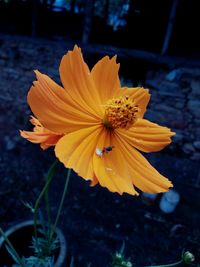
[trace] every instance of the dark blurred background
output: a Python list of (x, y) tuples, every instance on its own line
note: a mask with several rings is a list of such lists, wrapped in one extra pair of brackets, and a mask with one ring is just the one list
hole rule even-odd
[[(126, 244), (126, 254), (136, 266), (170, 263), (179, 259), (183, 249), (189, 250), (195, 254), (197, 260), (193, 265), (198, 266), (200, 251), (200, 170), (200, 72), (199, 27), (199, 2), (194, 0), (81, 0), (0, 0), (0, 168), (0, 224), (6, 228), (14, 223), (31, 217), (30, 213), (22, 203), (22, 201), (34, 202), (44, 183), (43, 177), (54, 158), (53, 149), (44, 152), (38, 147), (19, 137), (19, 129), (31, 129), (28, 119), (31, 113), (26, 102), (26, 95), (35, 77), (33, 70), (38, 69), (60, 83), (58, 70), (61, 57), (76, 44), (82, 47), (84, 57), (90, 68), (104, 55), (118, 55), (117, 61), (120, 62), (120, 75), (121, 83), (130, 87), (141, 85), (150, 89), (151, 101), (145, 117), (156, 123), (170, 127), (176, 134), (171, 145), (162, 151), (144, 155), (158, 170), (173, 181), (174, 189), (180, 198), (175, 210), (171, 213), (165, 213), (159, 206), (164, 195), (160, 194), (153, 200), (144, 194), (137, 198), (125, 195), (121, 197), (97, 186), (93, 188), (74, 174), (69, 190), (60, 224), (68, 242), (68, 254), (67, 263), (73, 255), (77, 266), (86, 266), (89, 262), (96, 267), (108, 266), (112, 253), (120, 248), (124, 240)], [(61, 165), (56, 176), (51, 194), (52, 207), (54, 214), (63, 187), (65, 170)]]
[(198, 33), (198, 16), (199, 12), (198, 5), (198, 1), (192, 0), (161, 0), (163, 1), (155, 0), (148, 1), (140, 0), (88, 0), (84, 1), (80, 0), (0, 0), (0, 31), (4, 33), (49, 37), (56, 36), (64, 36), (68, 41), (76, 42), (106, 44), (126, 48), (138, 49), (165, 54), (188, 56), (194, 57), (199, 55), (199, 43), (196, 37)]

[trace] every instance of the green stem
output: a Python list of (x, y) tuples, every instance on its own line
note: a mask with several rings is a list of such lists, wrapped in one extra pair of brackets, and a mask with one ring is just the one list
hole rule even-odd
[[(37, 217), (39, 205), (41, 200), (44, 195), (44, 194), (48, 195), (48, 192), (49, 186), (51, 182), (55, 172), (55, 168), (59, 161), (56, 159), (49, 169), (49, 170), (46, 177), (46, 181), (45, 185), (43, 189), (39, 195), (36, 201), (34, 208), (34, 230), (36, 241), (37, 239)], [(49, 205), (48, 203), (47, 205)], [(48, 208), (49, 210), (49, 207)], [(50, 213), (49, 214), (50, 216)], [(49, 219), (50, 221), (50, 218)]]
[(54, 233), (59, 219), (62, 209), (64, 201), (67, 191), (70, 178), (71, 173), (71, 169), (68, 169), (67, 177), (66, 179), (64, 188), (61, 200), (59, 206), (57, 214), (54, 225), (53, 226), (50, 237), (50, 243), (51, 241)]
[[(48, 184), (48, 186), (45, 192), (45, 197), (44, 195), (45, 199), (45, 203), (47, 216), (48, 224), (48, 226), (47, 233), (46, 233), (49, 240), (50, 235), (51, 223), (51, 214), (49, 202), (49, 185), (51, 184)], [(48, 174), (45, 178), (45, 182), (49, 181), (48, 180)]]
[(17, 258), (18, 262), (22, 267), (26, 267), (24, 263), (22, 261), (19, 255), (9, 240), (2, 229), (3, 228), (0, 228), (0, 232), (3, 237), (12, 251), (12, 252), (15, 256)]
[(169, 267), (176, 266), (183, 262), (182, 258), (181, 260), (180, 260), (177, 262), (169, 264), (157, 265), (143, 266), (146, 267)]

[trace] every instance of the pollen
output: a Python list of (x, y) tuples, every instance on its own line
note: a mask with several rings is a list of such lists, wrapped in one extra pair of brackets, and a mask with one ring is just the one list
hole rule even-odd
[(105, 113), (103, 121), (104, 126), (109, 129), (124, 128), (128, 129), (129, 128), (134, 124), (137, 119), (138, 115), (139, 109), (138, 105), (136, 105), (133, 99), (128, 96), (123, 96), (121, 97), (108, 100), (105, 105)]

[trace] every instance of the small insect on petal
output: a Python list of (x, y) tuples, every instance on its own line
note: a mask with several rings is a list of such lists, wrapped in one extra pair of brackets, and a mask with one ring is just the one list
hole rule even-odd
[(104, 152), (103, 151), (102, 149), (96, 148), (96, 151), (95, 151), (97, 155), (98, 156), (102, 157)]
[(107, 146), (109, 147), (105, 147), (103, 148), (103, 152), (109, 153), (107, 152), (113, 151), (111, 150), (115, 147), (113, 146)]
[(113, 151), (111, 150), (115, 147), (113, 146), (109, 146), (105, 147), (103, 149), (97, 148), (96, 149), (96, 154), (101, 157), (106, 153), (109, 153), (111, 151)]

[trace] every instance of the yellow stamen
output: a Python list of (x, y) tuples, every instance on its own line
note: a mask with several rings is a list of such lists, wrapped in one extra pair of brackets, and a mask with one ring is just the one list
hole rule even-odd
[(125, 128), (127, 129), (131, 127), (134, 123), (136, 121), (139, 110), (139, 108), (135, 103), (133, 99), (132, 99), (128, 96), (121, 96), (123, 97), (108, 100), (106, 104), (105, 105), (105, 115), (103, 121), (104, 126), (109, 129), (121, 128)]

